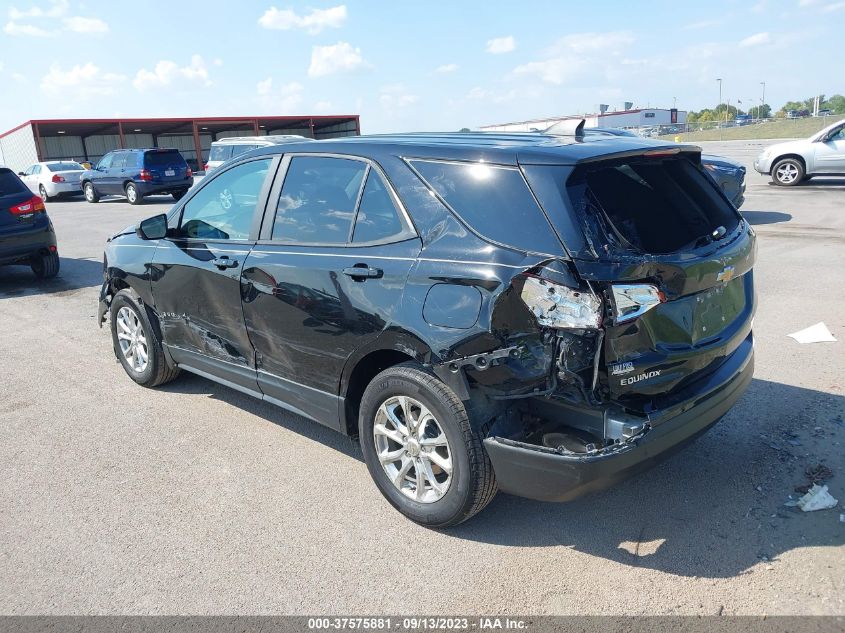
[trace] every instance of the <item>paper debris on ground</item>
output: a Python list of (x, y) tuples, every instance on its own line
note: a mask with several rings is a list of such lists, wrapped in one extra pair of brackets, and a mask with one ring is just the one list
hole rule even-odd
[(804, 512), (808, 512), (833, 508), (838, 504), (838, 500), (831, 496), (826, 485), (821, 486), (814, 484), (810, 490), (803, 496), (799, 499), (796, 505)]
[(799, 343), (804, 344), (820, 342), (836, 342), (837, 340), (822, 321), (816, 324), (804, 329), (788, 335)]

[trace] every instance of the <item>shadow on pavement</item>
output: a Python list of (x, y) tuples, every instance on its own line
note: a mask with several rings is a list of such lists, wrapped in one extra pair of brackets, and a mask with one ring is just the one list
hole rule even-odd
[[(840, 508), (808, 514), (783, 505), (791, 493), (797, 499), (794, 487), (807, 482), (803, 472), (810, 461), (826, 461), (819, 455), (826, 454), (831, 468), (841, 463), (841, 447), (845, 432), (840, 417), (845, 411), (845, 397), (755, 379), (742, 399), (725, 418), (699, 440), (651, 470), (606, 491), (566, 504), (546, 504), (501, 494), (479, 517), (449, 531), (453, 537), (513, 547), (539, 547), (564, 546), (591, 555), (634, 567), (643, 567), (688, 577), (728, 578), (741, 574), (760, 561), (775, 561), (783, 552), (805, 547), (845, 545), (845, 533), (839, 520)], [(831, 494), (843, 499), (842, 473), (835, 474)], [(801, 429), (806, 427), (821, 437), (805, 438)], [(806, 457), (816, 439), (819, 453)], [(795, 447), (783, 439), (803, 442)]]
[(787, 213), (775, 211), (740, 211), (741, 215), (752, 225), (763, 225), (780, 223), (789, 221), (792, 219), (792, 215)]
[(103, 279), (103, 265), (101, 260), (79, 259), (60, 257), (60, 272), (56, 278), (45, 280), (38, 280), (27, 265), (0, 266), (0, 300), (5, 298), (27, 296), (39, 294), (50, 294), (60, 296), (66, 296), (90, 287), (99, 287)]

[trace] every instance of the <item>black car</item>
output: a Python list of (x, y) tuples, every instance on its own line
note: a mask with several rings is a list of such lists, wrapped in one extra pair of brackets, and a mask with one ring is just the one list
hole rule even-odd
[(701, 166), (699, 148), (623, 137), (461, 133), (358, 137), (266, 147), (244, 154), (213, 173), (170, 211), (116, 234), (107, 244), (98, 321), (109, 313), (115, 354), (133, 381), (151, 387), (170, 381), (184, 368), (358, 438), (371, 476), (389, 502), (417, 523), (441, 527), (457, 524), (481, 510), (499, 490), (540, 500), (566, 500), (611, 485), (679, 447), (717, 422), (739, 398), (752, 378), (755, 234)]
[(179, 200), (193, 184), (193, 172), (177, 149), (152, 149), (128, 149), (112, 151), (102, 157), (94, 168), (86, 171), (81, 176), (82, 189), (87, 201), (91, 203), (97, 203), (101, 196), (111, 194), (124, 195), (130, 204), (141, 204), (145, 196), (156, 194), (171, 194), (175, 200)]
[[(710, 175), (722, 189), (737, 209), (741, 207), (744, 202), (746, 168), (739, 163), (717, 155), (702, 154), (701, 163), (708, 171)], [(617, 128), (587, 128), (583, 130), (586, 135), (603, 134), (615, 136), (638, 137), (635, 133), (628, 130)]]
[(59, 273), (60, 263), (55, 232), (42, 198), (33, 194), (12, 170), (0, 167), (0, 265), (18, 264), (29, 265), (36, 277), (42, 279), (55, 277)]

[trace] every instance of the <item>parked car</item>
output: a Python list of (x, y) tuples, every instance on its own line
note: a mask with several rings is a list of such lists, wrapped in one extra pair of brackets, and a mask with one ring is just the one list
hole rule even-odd
[[(166, 214), (152, 217), (111, 237), (106, 246), (98, 322), (109, 316), (114, 352), (131, 380), (150, 388), (167, 382), (184, 370), (202, 375), (358, 438), (375, 485), (395, 508), (420, 524), (439, 527), (457, 524), (483, 509), (498, 490), (535, 499), (563, 501), (613, 484), (700, 435), (729, 410), (752, 380), (755, 233), (706, 176), (697, 147), (605, 135), (453, 133), (361, 137), (264, 147), (240, 156), (212, 173)], [(321, 464), (304, 464), (318, 482)]]
[(819, 109), (816, 116), (822, 117), (827, 116), (833, 115), (833, 111), (830, 109)]
[[(746, 168), (742, 165), (729, 159), (719, 156), (707, 154), (701, 154), (701, 164), (707, 169), (710, 176), (738, 210), (744, 202)], [(638, 137), (635, 133), (625, 129), (615, 128), (598, 127), (594, 128), (584, 128), (584, 133), (588, 135), (603, 134), (615, 136)]]
[(20, 264), (30, 266), (36, 277), (42, 279), (55, 277), (59, 273), (60, 262), (58, 253), (56, 235), (42, 198), (34, 194), (11, 169), (0, 167), (0, 265)]
[(204, 167), (205, 173), (207, 174), (221, 165), (226, 161), (252, 150), (261, 147), (292, 142), (300, 142), (310, 140), (305, 137), (298, 135), (269, 135), (263, 136), (230, 137), (211, 142), (209, 158)]
[(32, 164), (24, 171), (18, 174), (26, 185), (33, 193), (37, 193), (45, 202), (53, 198), (61, 196), (77, 195), (82, 193), (80, 177), (84, 170), (81, 164), (74, 161), (48, 161)]
[(193, 184), (193, 172), (177, 149), (148, 148), (116, 150), (104, 155), (98, 162), (95, 168), (84, 172), (81, 177), (82, 187), (86, 200), (91, 203), (97, 203), (101, 196), (110, 194), (125, 195), (130, 204), (141, 204), (145, 196), (156, 194), (170, 194), (175, 200), (179, 200)]
[(845, 176), (845, 118), (825, 128), (807, 139), (798, 140), (775, 144), (764, 149), (758, 156), (754, 163), (755, 170), (764, 175), (770, 175), (774, 184), (784, 186), (794, 186), (815, 176), (823, 175), (830, 176)]

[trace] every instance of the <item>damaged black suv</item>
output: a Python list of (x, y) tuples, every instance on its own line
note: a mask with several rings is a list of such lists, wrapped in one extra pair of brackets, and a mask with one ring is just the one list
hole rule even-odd
[(727, 412), (752, 380), (755, 234), (701, 167), (699, 148), (623, 137), (472, 133), (374, 136), (272, 146), (241, 155), (193, 188), (168, 214), (150, 218), (108, 240), (99, 321), (109, 314), (114, 350), (129, 376), (143, 386), (161, 385), (186, 370), (263, 399), (359, 439), (369, 471), (386, 500), (408, 517), (426, 526), (447, 527), (468, 519), (490, 502), (497, 490), (540, 500), (567, 500), (609, 485), (637, 471), (704, 432)]

